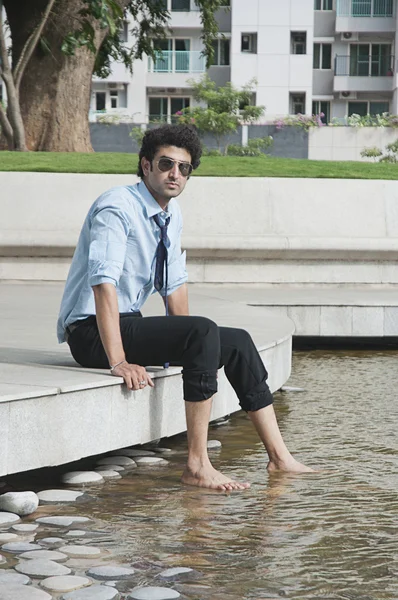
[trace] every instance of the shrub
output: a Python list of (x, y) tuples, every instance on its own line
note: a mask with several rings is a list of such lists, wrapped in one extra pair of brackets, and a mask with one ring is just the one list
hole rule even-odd
[(253, 138), (249, 140), (247, 146), (243, 146), (239, 144), (232, 144), (228, 145), (227, 150), (227, 155), (238, 156), (261, 156), (264, 154), (264, 150), (268, 149), (273, 143), (273, 139), (272, 136), (261, 138)]

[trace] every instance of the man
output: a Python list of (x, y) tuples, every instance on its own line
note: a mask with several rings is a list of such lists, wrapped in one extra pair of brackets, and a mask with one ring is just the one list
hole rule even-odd
[[(242, 408), (247, 411), (269, 455), (268, 471), (307, 472), (311, 470), (295, 460), (288, 451), (279, 430), (272, 404), (272, 396), (266, 382), (267, 372), (249, 334), (243, 330), (219, 327), (209, 319), (189, 316), (185, 255), (181, 253), (181, 237), (182, 221), (180, 209), (175, 199), (184, 189), (191, 172), (200, 165), (201, 147), (196, 131), (185, 125), (166, 125), (146, 132), (140, 152), (138, 171), (141, 181), (136, 185), (113, 188), (99, 197), (92, 206), (83, 226), (67, 280), (58, 321), (58, 337), (60, 342), (67, 341), (74, 359), (84, 367), (110, 368), (113, 375), (122, 377), (129, 390), (139, 390), (154, 385), (144, 365), (162, 365), (167, 361), (182, 366), (188, 441), (188, 459), (181, 481), (187, 484), (222, 490), (239, 490), (247, 488), (249, 484), (232, 481), (214, 469), (207, 455), (207, 437), (212, 398), (217, 390), (217, 372), (222, 366), (238, 397)], [(164, 298), (170, 316), (142, 318), (139, 310), (156, 288)], [(168, 268), (164, 269), (165, 254)]]

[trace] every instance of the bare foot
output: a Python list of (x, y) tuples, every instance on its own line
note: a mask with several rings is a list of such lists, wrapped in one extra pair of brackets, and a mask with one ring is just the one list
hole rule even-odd
[(182, 476), (181, 481), (185, 484), (205, 488), (224, 491), (244, 490), (250, 487), (250, 484), (246, 482), (242, 483), (234, 481), (220, 473), (211, 465), (200, 467), (196, 470), (186, 467)]
[(315, 473), (314, 469), (310, 468), (294, 459), (291, 455), (290, 457), (285, 460), (277, 461), (279, 460), (270, 460), (267, 466), (267, 469), (270, 473), (280, 471), (294, 473)]

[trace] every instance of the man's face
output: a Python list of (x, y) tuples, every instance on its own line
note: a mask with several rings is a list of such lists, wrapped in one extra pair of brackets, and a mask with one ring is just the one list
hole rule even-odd
[[(144, 174), (144, 181), (149, 190), (157, 201), (162, 204), (167, 204), (170, 199), (177, 196), (184, 190), (188, 177), (183, 175), (180, 170), (179, 163), (191, 163), (191, 154), (185, 149), (173, 146), (165, 146), (158, 149), (151, 164), (144, 156), (141, 163)], [(160, 161), (165, 158), (175, 161), (171, 166), (170, 170), (163, 171), (158, 167), (164, 168), (164, 163), (167, 167), (167, 161)]]

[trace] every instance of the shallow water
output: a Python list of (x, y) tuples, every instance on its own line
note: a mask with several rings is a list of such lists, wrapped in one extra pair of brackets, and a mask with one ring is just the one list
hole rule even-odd
[[(337, 352), (313, 351), (294, 353), (293, 374), (288, 384), (305, 388), (304, 393), (284, 392), (275, 394), (275, 404), (282, 432), (289, 447), (297, 458), (323, 472), (303, 476), (267, 475), (266, 456), (245, 414), (237, 413), (226, 426), (211, 429), (210, 438), (221, 440), (222, 450), (210, 452), (215, 466), (230, 476), (251, 481), (252, 488), (242, 493), (226, 494), (183, 487), (178, 482), (184, 460), (186, 443), (183, 436), (163, 441), (161, 445), (176, 449), (167, 467), (138, 468), (121, 479), (86, 491), (96, 500), (65, 507), (43, 507), (43, 512), (63, 514), (74, 513), (94, 517), (96, 529), (105, 532), (92, 542), (110, 551), (113, 562), (133, 563), (139, 561), (141, 569), (133, 583), (154, 585), (155, 566), (144, 561), (160, 563), (166, 567), (181, 566), (192, 567), (204, 575), (198, 580), (172, 585), (188, 598), (216, 600), (260, 600), (281, 598), (369, 600), (398, 598), (398, 404), (398, 352)], [(53, 482), (34, 480), (34, 488), (56, 487)]]

